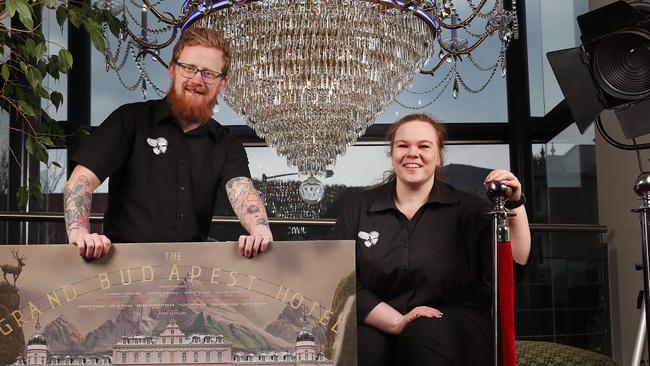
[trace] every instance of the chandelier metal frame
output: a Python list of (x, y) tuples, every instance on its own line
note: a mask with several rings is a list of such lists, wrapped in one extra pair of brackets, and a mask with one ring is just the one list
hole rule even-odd
[[(429, 69), (419, 71), (423, 74), (433, 75), (448, 59), (471, 54), (475, 50), (487, 39), (496, 32), (501, 32), (500, 36), (507, 45), (511, 37), (518, 40), (518, 22), (516, 14), (516, 0), (511, 0), (512, 8), (508, 13), (503, 7), (503, 0), (495, 1), (494, 8), (486, 12), (482, 12), (489, 0), (482, 0), (474, 6), (472, 1), (468, 0), (472, 12), (467, 19), (459, 22), (451, 0), (416, 0), (403, 2), (396, 0), (356, 0), (389, 5), (404, 11), (411, 11), (432, 27), (436, 35), (436, 41), (442, 53), (436, 64)], [(172, 32), (164, 42), (151, 42), (148, 37), (149, 31), (143, 27), (140, 37), (130, 29), (129, 24), (125, 16), (123, 31), (141, 49), (137, 56), (150, 55), (166, 67), (167, 63), (158, 56), (158, 51), (171, 45), (175, 39), (178, 32), (196, 20), (212, 11), (217, 11), (225, 9), (231, 6), (260, 1), (258, 0), (185, 0), (181, 8), (181, 14), (178, 18), (168, 12), (161, 12), (156, 7), (161, 1), (153, 3), (149, 0), (141, 0), (143, 5), (143, 12), (150, 11), (158, 21), (169, 26)], [(455, 37), (454, 32), (460, 29), (465, 29), (478, 17), (485, 17), (489, 14), (495, 14), (495, 18), (484, 33), (480, 34), (472, 44), (459, 47), (455, 42), (446, 42), (443, 37), (445, 31), (452, 31), (452, 41)], [(95, 5), (101, 7), (113, 3), (114, 0), (99, 0)], [(119, 8), (121, 12), (126, 10), (126, 5)], [(447, 22), (448, 17), (452, 22)]]

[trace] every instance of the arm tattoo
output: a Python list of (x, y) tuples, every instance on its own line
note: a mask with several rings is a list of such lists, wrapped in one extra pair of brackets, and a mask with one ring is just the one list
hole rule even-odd
[(237, 177), (230, 180), (226, 185), (226, 191), (230, 202), (237, 216), (243, 225), (249, 232), (253, 225), (259, 225), (268, 226), (268, 221), (265, 209), (261, 199), (251, 180), (245, 177)]
[(90, 183), (87, 177), (83, 175), (80, 175), (75, 182), (69, 182), (66, 186), (64, 192), (64, 214), (68, 235), (72, 229), (78, 229), (82, 228), (89, 229), (89, 217), (92, 199), (92, 194), (90, 191)]
[(256, 213), (260, 211), (260, 208), (256, 206), (249, 206), (246, 210), (247, 214), (252, 214)]

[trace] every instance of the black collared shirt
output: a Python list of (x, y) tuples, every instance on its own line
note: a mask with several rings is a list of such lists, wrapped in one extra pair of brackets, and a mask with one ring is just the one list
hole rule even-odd
[(489, 276), (491, 259), (491, 218), (483, 214), (491, 209), (489, 205), (478, 197), (458, 190), (441, 181), (435, 181), (426, 204), (409, 220), (395, 207), (395, 183), (391, 182), (361, 193), (346, 203), (330, 236), (333, 239), (356, 239), (358, 320), (362, 324), (370, 311), (383, 300), (404, 315), (417, 306), (441, 307), (459, 305), (475, 306), (488, 309), (490, 298)]
[(146, 242), (201, 241), (207, 239), (218, 188), (234, 177), (250, 177), (246, 153), (241, 143), (227, 129), (213, 120), (189, 132), (183, 132), (173, 116), (166, 100), (162, 99), (124, 105), (115, 110), (93, 133), (72, 159), (94, 172), (101, 181), (109, 177), (108, 207), (104, 217), (104, 233), (114, 242)]

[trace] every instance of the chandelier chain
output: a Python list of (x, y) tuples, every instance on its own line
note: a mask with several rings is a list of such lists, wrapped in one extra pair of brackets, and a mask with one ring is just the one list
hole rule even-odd
[(421, 106), (410, 106), (405, 104), (401, 102), (397, 99), (395, 99), (395, 102), (402, 107), (408, 109), (413, 110), (417, 110), (424, 109), (428, 107), (438, 100), (444, 92), (448, 87), (452, 80), (451, 76), (451, 72), (443, 81), (446, 80), (446, 82), (443, 88), (427, 103)]
[(129, 54), (131, 53), (132, 43), (130, 40), (127, 44), (127, 47), (125, 51), (122, 55), (122, 59), (118, 63), (118, 59), (122, 45), (122, 41), (118, 39), (118, 44), (117, 49), (115, 53), (111, 52), (110, 41), (108, 37), (106, 37), (107, 51), (105, 54), (105, 56), (110, 63), (113, 69), (117, 71), (121, 71), (128, 59)]
[(444, 82), (452, 73), (453, 69), (450, 69), (447, 73), (441, 80), (440, 82), (439, 82), (431, 88), (425, 91), (421, 92), (419, 92), (413, 91), (407, 88), (404, 89), (404, 91), (410, 94), (417, 95), (423, 95), (428, 94), (439, 88)]
[(143, 71), (143, 79), (150, 85), (151, 85), (154, 90), (158, 96), (162, 98), (166, 95), (166, 92), (160, 88), (153, 82), (149, 76), (149, 75), (144, 69)]
[(494, 64), (490, 66), (483, 66), (476, 62), (471, 53), (467, 55), (468, 58), (472, 64), (474, 66), (479, 70), (485, 72), (491, 71), (498, 67), (499, 64), (501, 63), (502, 55), (504, 51), (505, 50), (501, 49), (499, 51), (499, 56)]
[(484, 90), (493, 78), (496, 72), (497, 68), (493, 68), (487, 80), (478, 89), (474, 89), (469, 86), (461, 76), (458, 72), (456, 68), (454, 67), (453, 69), (456, 80), (458, 80), (461, 86), (467, 91), (472, 94), (476, 94), (479, 93)]

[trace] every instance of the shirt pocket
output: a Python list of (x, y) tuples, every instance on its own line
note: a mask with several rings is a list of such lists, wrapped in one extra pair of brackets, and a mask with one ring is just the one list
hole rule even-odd
[(216, 198), (220, 173), (220, 169), (210, 164), (204, 163), (194, 163), (190, 170), (191, 174), (190, 178), (191, 182), (191, 193), (197, 208), (202, 209), (208, 209), (212, 207)]

